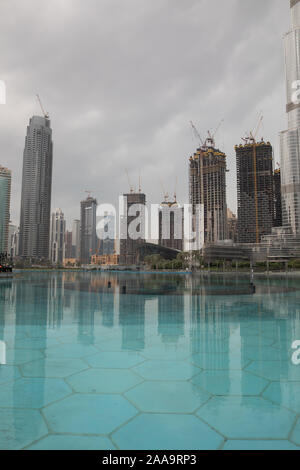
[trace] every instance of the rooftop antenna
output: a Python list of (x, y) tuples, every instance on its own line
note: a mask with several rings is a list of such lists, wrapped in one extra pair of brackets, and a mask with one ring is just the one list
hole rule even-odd
[(127, 177), (130, 190), (130, 193), (134, 193), (135, 192), (135, 188), (132, 186), (131, 181), (129, 175), (128, 169), (125, 169), (125, 170)]
[(49, 113), (45, 111), (41, 100), (39, 95), (37, 94), (36, 96), (41, 108), (44, 118), (49, 119)]
[(161, 178), (160, 177), (160, 181), (164, 197), (165, 202), (168, 202), (169, 196), (169, 195), (165, 190), (163, 182)]
[(141, 193), (141, 171), (139, 171), (139, 193)]
[(178, 177), (176, 177), (175, 183), (174, 198), (174, 202), (177, 203), (177, 189), (178, 181)]

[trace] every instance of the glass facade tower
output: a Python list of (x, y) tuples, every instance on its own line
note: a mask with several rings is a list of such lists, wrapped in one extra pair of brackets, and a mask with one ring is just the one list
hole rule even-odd
[(10, 207), (11, 185), (11, 171), (5, 168), (0, 165), (0, 253), (6, 253), (8, 250), (9, 220), (10, 218)]
[(20, 230), (20, 256), (27, 258), (49, 259), (50, 216), (51, 202), (52, 176), (52, 164), (53, 154), (52, 131), (50, 125), (50, 120), (46, 117), (33, 116), (30, 121), (27, 131), (23, 160), (22, 194), (21, 205)]
[(288, 129), (280, 134), (281, 162), (283, 226), (290, 226), (295, 234), (300, 234), (300, 99), (299, 84), (295, 83), (300, 80), (300, 0), (290, 0), (291, 16), (292, 28), (285, 36), (284, 41), (285, 54), (286, 78), (287, 105), (286, 109), (288, 117)]

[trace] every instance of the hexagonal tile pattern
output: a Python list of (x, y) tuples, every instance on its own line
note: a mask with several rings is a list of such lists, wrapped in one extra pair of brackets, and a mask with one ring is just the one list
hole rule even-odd
[(133, 368), (135, 371), (144, 378), (148, 380), (175, 381), (186, 381), (198, 373), (199, 373), (199, 369), (195, 367), (187, 362), (181, 361), (151, 361), (149, 360)]
[(23, 377), (35, 377), (60, 378), (64, 378), (83, 370), (87, 369), (88, 365), (81, 359), (51, 359), (50, 358), (34, 361), (25, 364), (20, 367)]
[(92, 367), (96, 368), (121, 369), (127, 369), (132, 367), (146, 360), (140, 354), (133, 352), (122, 351), (120, 352), (114, 351), (116, 352), (101, 352), (97, 354), (90, 356), (86, 358), (87, 363)]
[(105, 437), (97, 436), (84, 436), (62, 435), (49, 435), (38, 442), (28, 447), (27, 446), (27, 450), (114, 450), (115, 448), (109, 439)]
[(13, 366), (4, 365), (0, 365), (0, 385), (8, 382), (13, 381), (19, 378), (20, 376), (20, 374), (17, 367)]
[[(197, 415), (215, 429), (230, 439), (287, 439), (296, 417), (293, 413), (267, 401), (262, 398), (254, 397), (214, 397), (206, 404), (198, 410)], [(274, 425), (275, 416), (277, 425)]]
[(97, 393), (112, 394), (117, 393), (121, 394), (133, 387), (142, 382), (141, 378), (130, 370), (110, 369), (89, 369), (74, 375), (67, 380), (68, 384), (77, 392), (86, 393)]
[(192, 384), (185, 382), (144, 382), (128, 392), (125, 395), (129, 400), (137, 406), (139, 410), (146, 412), (161, 413), (192, 413), (210, 398), (210, 394), (204, 391), (195, 389)]
[(215, 353), (203, 354), (201, 353), (195, 354), (188, 360), (193, 364), (200, 368), (208, 370), (239, 370), (243, 369), (246, 365), (250, 363), (251, 361), (242, 357), (241, 359), (241, 354), (237, 350), (236, 354), (229, 354)]
[(0, 408), (0, 450), (17, 450), (22, 448), (39, 439), (48, 433), (47, 427), (42, 417), (38, 411), (32, 410), (8, 409)]
[(51, 428), (54, 432), (61, 433), (86, 434), (108, 434), (137, 414), (137, 410), (124, 398), (118, 395), (102, 395), (76, 394), (67, 398), (44, 409), (44, 415)]
[(245, 370), (253, 373), (267, 379), (267, 380), (274, 381), (286, 380), (289, 381), (300, 381), (300, 367), (292, 365), (290, 361), (255, 361), (248, 365)]
[(141, 414), (125, 425), (112, 435), (112, 439), (121, 449), (152, 450), (180, 450), (184, 449), (195, 450), (211, 450), (218, 449), (223, 442), (223, 438), (209, 427), (194, 416), (190, 415), (147, 414)]
[(268, 399), (278, 404), (296, 412), (298, 415), (300, 412), (300, 382), (285, 382), (275, 382), (271, 383), (265, 391), (263, 397)]
[(257, 360), (270, 361), (279, 361), (281, 360), (286, 361), (290, 359), (289, 351), (285, 350), (281, 350), (268, 346), (257, 347), (255, 346), (246, 346), (243, 350), (245, 357), (255, 361)]
[(41, 351), (32, 349), (7, 349), (6, 359), (7, 365), (20, 365), (34, 360), (41, 359), (45, 356), (44, 355)]
[(57, 346), (53, 346), (47, 349), (46, 356), (52, 359), (61, 359), (72, 358), (70, 359), (82, 358), (98, 352), (98, 351), (94, 346), (90, 345), (85, 345), (78, 343), (74, 343), (72, 344), (62, 344)]
[(46, 332), (44, 338), (26, 338), (18, 340), (14, 345), (14, 348), (19, 349), (34, 349), (41, 350), (45, 349), (50, 346), (54, 346), (59, 344), (59, 343), (56, 339), (48, 338), (47, 337)]
[(293, 431), (292, 437), (291, 440), (299, 446), (300, 446), (300, 417), (297, 422), (294, 430)]
[(240, 440), (242, 441), (236, 440), (229, 440), (224, 444), (223, 450), (227, 450), (231, 451), (235, 450), (248, 451), (264, 451), (264, 450), (268, 451), (275, 450), (273, 451), (286, 450), (300, 450), (300, 448), (290, 442), (286, 440), (267, 440), (263, 441), (255, 440)]
[(17, 380), (11, 385), (10, 383), (0, 386), (0, 403), (2, 407), (27, 408), (34, 409), (38, 409), (52, 402), (62, 399), (71, 393), (71, 389), (63, 380), (57, 379), (27, 378), (22, 378)]
[(243, 396), (241, 395), (254, 396), (259, 395), (265, 388), (269, 382), (262, 378), (254, 376), (249, 373), (242, 371), (236, 371), (233, 370), (229, 371), (203, 371), (191, 380), (192, 383), (199, 386), (203, 389), (214, 395), (236, 395)]
[(144, 356), (148, 359), (154, 359), (162, 361), (179, 361), (187, 359), (192, 353), (185, 347), (167, 348), (162, 345), (158, 346), (152, 346), (145, 348), (142, 352), (143, 356)]

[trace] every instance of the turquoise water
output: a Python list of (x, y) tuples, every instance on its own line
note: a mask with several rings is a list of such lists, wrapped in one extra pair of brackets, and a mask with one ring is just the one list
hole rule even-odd
[(0, 449), (229, 449), (300, 449), (300, 367), (292, 364), (292, 343), (300, 338), (300, 279), (257, 279), (254, 294), (248, 277), (207, 277), (167, 274), (28, 273), (9, 280), (0, 280), (0, 340), (6, 344), (6, 365), (0, 365)]

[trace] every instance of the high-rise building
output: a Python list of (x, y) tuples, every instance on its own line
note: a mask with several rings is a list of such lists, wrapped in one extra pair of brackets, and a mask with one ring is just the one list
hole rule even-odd
[(204, 239), (205, 243), (215, 243), (219, 241), (227, 239), (227, 213), (226, 190), (226, 154), (215, 148), (214, 140), (209, 137), (203, 147), (198, 150), (190, 159), (189, 179), (190, 181), (189, 189), (190, 203), (193, 208), (193, 213), (195, 213), (197, 205), (204, 204)]
[(162, 202), (159, 208), (159, 245), (163, 246), (167, 248), (183, 251), (184, 247), (184, 209), (178, 204), (176, 200), (171, 202), (166, 200)]
[(73, 255), (72, 235), (73, 235), (71, 231), (66, 231), (65, 236), (65, 258), (68, 259), (75, 258), (71, 255)]
[(15, 252), (15, 244), (16, 238), (15, 238), (18, 231), (18, 230), (17, 226), (10, 224), (9, 223), (8, 240), (8, 247), (7, 251), (10, 256), (13, 257), (17, 255)]
[(116, 237), (115, 216), (106, 212), (103, 218), (103, 229), (98, 230), (98, 251), (99, 255), (113, 255), (115, 252), (115, 239)]
[(88, 198), (81, 202), (81, 210), (80, 233), (80, 259), (81, 263), (86, 264), (90, 264), (92, 255), (96, 254), (97, 248), (96, 220), (97, 204), (97, 200), (88, 195)]
[(65, 240), (66, 222), (63, 213), (61, 209), (57, 209), (52, 213), (51, 220), (50, 257), (51, 262), (54, 264), (63, 264), (65, 256)]
[(140, 192), (136, 193), (132, 192), (129, 194), (124, 194), (124, 208), (125, 214), (121, 217), (120, 224), (120, 264), (129, 265), (133, 265), (138, 263), (138, 249), (141, 244), (145, 242), (145, 236), (146, 222), (145, 218), (146, 198), (145, 194)]
[(25, 141), (25, 146), (23, 158), (22, 194), (21, 203), (20, 232), (20, 256), (27, 258), (32, 258), (49, 259), (50, 214), (51, 206), (52, 174), (53, 149), (52, 136), (50, 121), (47, 117), (33, 116), (30, 120)]
[(7, 253), (8, 249), (9, 226), (10, 214), (10, 207), (11, 185), (11, 171), (5, 168), (0, 165), (0, 253)]
[(78, 259), (79, 259), (80, 255), (80, 220), (77, 220), (77, 219), (73, 221), (72, 232), (72, 254), (71, 258)]
[(228, 207), (227, 211), (228, 229), (228, 239), (234, 241), (232, 242), (236, 243), (238, 239), (237, 234), (237, 217)]
[(287, 103), (286, 110), (288, 117), (288, 130), (281, 133), (281, 172), (282, 194), (283, 226), (291, 226), (293, 233), (296, 234), (300, 233), (300, 106), (299, 95), (294, 97), (296, 89), (299, 88), (298, 83), (293, 83), (300, 80), (300, 0), (290, 0), (291, 16), (291, 30), (286, 34), (284, 39), (285, 53), (286, 77), (286, 83)]
[(249, 141), (244, 145), (235, 146), (237, 166), (237, 182), (238, 204), (238, 243), (260, 243), (262, 236), (270, 234), (273, 226), (274, 208), (273, 183), (273, 150), (270, 143), (262, 141), (257, 143), (254, 139)]
[(274, 194), (274, 219), (273, 226), (276, 227), (281, 227), (282, 225), (282, 207), (281, 186), (281, 170), (277, 168), (274, 172), (273, 178)]

